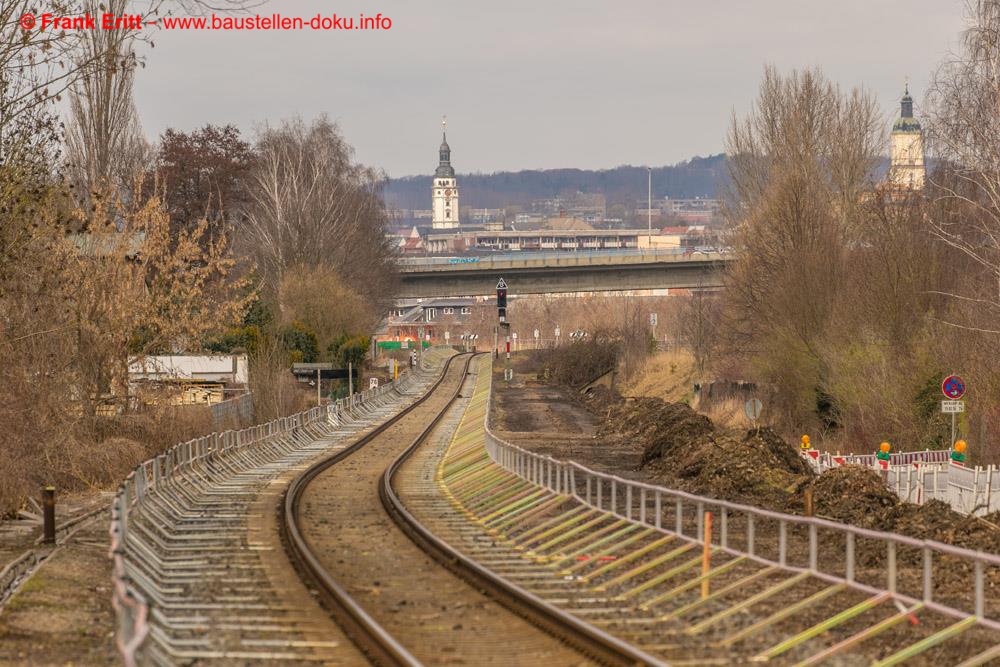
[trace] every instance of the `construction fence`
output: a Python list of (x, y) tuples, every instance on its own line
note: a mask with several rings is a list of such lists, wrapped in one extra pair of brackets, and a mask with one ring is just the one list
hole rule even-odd
[(870, 468), (880, 473), (888, 486), (904, 501), (919, 504), (935, 499), (947, 503), (957, 512), (981, 516), (1000, 509), (1000, 471), (997, 466), (966, 466), (951, 460), (951, 450), (929, 450), (890, 454), (889, 461), (878, 460), (874, 454), (832, 454), (815, 450), (803, 450), (802, 455), (817, 474), (845, 465), (858, 465)]

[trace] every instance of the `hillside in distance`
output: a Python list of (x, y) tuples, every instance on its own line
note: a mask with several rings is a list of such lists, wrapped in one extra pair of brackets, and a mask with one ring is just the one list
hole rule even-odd
[[(647, 168), (642, 166), (621, 166), (604, 170), (587, 170), (568, 168), (511, 172), (457, 174), (462, 207), (491, 208), (528, 205), (532, 201), (570, 195), (580, 192), (587, 194), (604, 194), (607, 205), (622, 204), (630, 205), (647, 197)], [(656, 167), (652, 170), (653, 198), (717, 198), (727, 176), (724, 153), (705, 157), (696, 157), (672, 166)], [(430, 183), (433, 176), (429, 174), (388, 180), (384, 194), (387, 207), (403, 209), (430, 209)]]

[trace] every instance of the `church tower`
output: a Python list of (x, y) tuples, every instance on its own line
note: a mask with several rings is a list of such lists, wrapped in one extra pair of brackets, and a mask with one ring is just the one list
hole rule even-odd
[(459, 227), (459, 194), (454, 170), (450, 162), (450, 148), (446, 139), (446, 120), (442, 119), (443, 140), (439, 150), (439, 164), (435, 172), (432, 188), (432, 208), (433, 212), (432, 229), (450, 229)]
[(910, 189), (920, 189), (924, 187), (925, 174), (924, 153), (921, 126), (913, 116), (913, 100), (908, 91), (908, 85), (901, 101), (901, 115), (894, 124), (890, 139), (890, 161), (889, 180), (895, 187)]

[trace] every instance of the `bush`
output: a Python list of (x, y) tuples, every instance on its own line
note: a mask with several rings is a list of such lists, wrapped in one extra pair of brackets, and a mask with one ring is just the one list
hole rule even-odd
[(575, 388), (579, 388), (614, 370), (617, 364), (621, 346), (620, 342), (602, 333), (596, 333), (593, 337), (544, 351), (540, 375), (556, 383)]
[(281, 330), (281, 338), (284, 348), (288, 351), (291, 362), (315, 363), (319, 358), (319, 347), (316, 334), (300, 322), (295, 321)]

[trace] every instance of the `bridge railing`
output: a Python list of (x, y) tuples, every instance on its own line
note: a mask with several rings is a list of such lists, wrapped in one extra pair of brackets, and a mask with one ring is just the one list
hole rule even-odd
[(645, 263), (667, 260), (682, 261), (714, 258), (723, 259), (728, 251), (724, 249), (714, 249), (710, 251), (685, 248), (645, 249), (627, 249), (588, 250), (526, 250), (470, 256), (449, 256), (401, 257), (395, 262), (403, 271), (427, 268), (458, 270), (472, 270), (480, 268), (492, 268), (498, 265), (519, 265), (545, 263), (585, 264), (598, 263), (602, 260), (629, 259), (639, 263)]

